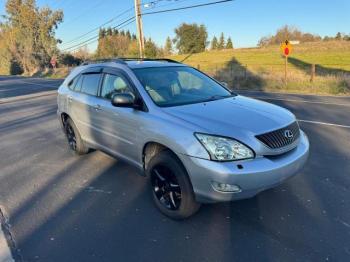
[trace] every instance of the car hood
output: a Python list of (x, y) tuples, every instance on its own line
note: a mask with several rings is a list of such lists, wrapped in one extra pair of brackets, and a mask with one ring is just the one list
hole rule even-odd
[(164, 108), (165, 112), (175, 117), (179, 118), (196, 126), (207, 132), (214, 134), (231, 136), (234, 131), (241, 133), (242, 132), (248, 132), (257, 135), (284, 127), (296, 120), (295, 117), (290, 111), (275, 105), (242, 96), (237, 96), (229, 98), (195, 104)]

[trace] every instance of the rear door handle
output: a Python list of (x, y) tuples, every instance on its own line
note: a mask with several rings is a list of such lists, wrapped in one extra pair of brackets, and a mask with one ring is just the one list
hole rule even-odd
[(68, 96), (68, 102), (72, 102), (73, 98), (72, 96)]

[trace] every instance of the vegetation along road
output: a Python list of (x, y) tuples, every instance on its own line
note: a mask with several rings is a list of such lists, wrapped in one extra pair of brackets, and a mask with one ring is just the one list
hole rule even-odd
[[(0, 199), (2, 228), (10, 244), (12, 257), (19, 261), (221, 261), (261, 261), (261, 259), (280, 261), (345, 261), (350, 255), (350, 179), (348, 172), (350, 168), (350, 97), (296, 95), (260, 92), (244, 92), (244, 94), (286, 107), (296, 114), (302, 129), (308, 134), (311, 144), (311, 152), (309, 161), (301, 173), (277, 188), (264, 192), (249, 200), (204, 206), (197, 215), (188, 220), (177, 222), (167, 219), (154, 208), (148, 190), (146, 178), (138, 176), (132, 167), (97, 151), (81, 157), (72, 155), (66, 146), (66, 142), (56, 117), (56, 90), (61, 80), (45, 80), (33, 78), (0, 77), (0, 137), (1, 141), (0, 162)], [(0, 231), (0, 256), (8, 254), (2, 248)]]

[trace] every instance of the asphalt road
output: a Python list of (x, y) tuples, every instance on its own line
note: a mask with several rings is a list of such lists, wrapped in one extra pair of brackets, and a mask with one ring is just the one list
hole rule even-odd
[[(19, 261), (321, 261), (350, 261), (350, 98), (274, 94), (257, 92), (242, 92), (247, 95), (255, 97), (289, 108), (301, 120), (300, 125), (309, 137), (311, 145), (310, 159), (301, 173), (277, 188), (264, 192), (249, 200), (203, 206), (198, 214), (188, 220), (180, 222), (173, 221), (160, 214), (152, 203), (146, 178), (137, 175), (134, 168), (97, 151), (81, 157), (73, 155), (66, 146), (66, 141), (56, 118), (56, 95), (45, 91), (56, 89), (60, 81), (25, 78), (0, 77), (0, 199), (3, 227), (12, 248), (12, 256)], [(30, 94), (39, 95), (31, 99)]]

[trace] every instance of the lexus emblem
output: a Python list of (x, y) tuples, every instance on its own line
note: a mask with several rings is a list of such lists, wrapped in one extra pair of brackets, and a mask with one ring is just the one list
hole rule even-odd
[(292, 131), (290, 130), (285, 130), (284, 133), (284, 137), (288, 139), (292, 139), (294, 136)]

